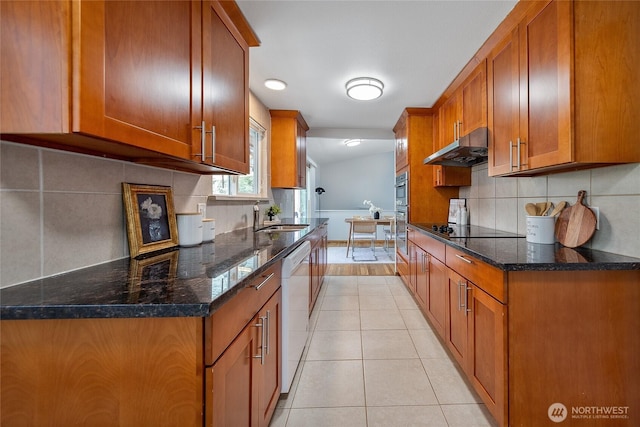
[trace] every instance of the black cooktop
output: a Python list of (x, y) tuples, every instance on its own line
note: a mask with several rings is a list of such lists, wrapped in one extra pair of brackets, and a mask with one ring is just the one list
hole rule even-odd
[(420, 227), (440, 237), (448, 239), (465, 238), (523, 238), (526, 236), (518, 234), (495, 229), (471, 225), (443, 224), (419, 224)]

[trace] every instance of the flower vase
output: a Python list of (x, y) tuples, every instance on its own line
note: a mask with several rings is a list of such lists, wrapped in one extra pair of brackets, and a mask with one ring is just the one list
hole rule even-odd
[(376, 211), (375, 213), (374, 211), (373, 218), (377, 220), (378, 219), (380, 219), (380, 212)]
[(150, 240), (153, 242), (161, 240), (162, 237), (160, 220), (158, 219), (151, 219), (150, 218), (148, 227), (149, 231)]

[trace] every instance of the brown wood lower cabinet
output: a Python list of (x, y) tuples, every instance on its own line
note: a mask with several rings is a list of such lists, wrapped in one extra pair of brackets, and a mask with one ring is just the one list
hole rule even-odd
[(206, 369), (206, 405), (205, 410), (206, 426), (268, 426), (280, 394), (281, 357), (280, 353), (281, 288), (279, 289), (212, 366)]
[[(420, 287), (411, 285), (406, 274), (401, 277), (418, 302), (426, 317), (464, 373), (469, 383), (478, 394), (500, 426), (526, 427), (557, 425), (548, 412), (553, 403), (562, 403), (567, 418), (560, 425), (628, 427), (639, 425), (640, 417), (637, 413), (640, 389), (640, 270), (503, 271), (438, 240), (414, 231), (411, 245), (413, 254), (425, 252), (428, 263), (427, 299), (424, 305), (418, 291)], [(421, 258), (411, 256), (409, 271), (419, 271)], [(597, 411), (609, 411), (608, 418), (592, 416)]]
[(328, 236), (327, 231), (327, 225), (323, 224), (314, 231), (308, 239), (311, 243), (310, 266), (310, 288), (309, 313), (312, 311), (320, 291), (326, 273), (327, 259)]
[(281, 359), (281, 263), (277, 261), (209, 317), (62, 319), (40, 320), (3, 320), (0, 324), (0, 426), (111, 426), (126, 427), (157, 426), (194, 427), (227, 426), (260, 427), (268, 425), (280, 395)]

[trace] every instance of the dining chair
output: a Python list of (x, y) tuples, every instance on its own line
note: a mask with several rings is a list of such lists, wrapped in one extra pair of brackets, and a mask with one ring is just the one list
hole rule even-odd
[(386, 252), (388, 252), (390, 248), (390, 243), (395, 241), (396, 227), (395, 218), (391, 217), (393, 218), (389, 218), (391, 222), (390, 225), (383, 227), (384, 237), (384, 245), (383, 247)]
[(375, 254), (376, 229), (377, 225), (376, 221), (359, 220), (357, 221), (353, 221), (352, 225), (350, 238), (351, 242), (352, 258), (355, 262), (355, 255), (356, 245), (358, 241), (369, 241), (370, 243), (369, 247), (371, 251), (374, 260), (378, 260)]

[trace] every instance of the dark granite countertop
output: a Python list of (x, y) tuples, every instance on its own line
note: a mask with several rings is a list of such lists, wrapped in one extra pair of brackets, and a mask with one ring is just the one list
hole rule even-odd
[(319, 226), (327, 222), (326, 217), (291, 221), (283, 220), (283, 224), (310, 224), (307, 228), (294, 232), (254, 232), (251, 227), (217, 235), (214, 242), (188, 248), (180, 248), (138, 260), (126, 258), (6, 288), (0, 290), (0, 320), (19, 319), (150, 317), (205, 317), (211, 314), (267, 268), (293, 251), (311, 233)]
[(586, 248), (567, 248), (558, 243), (551, 245), (531, 243), (527, 242), (524, 236), (520, 237), (470, 238), (447, 238), (432, 230), (433, 224), (422, 223), (410, 224), (417, 230), (496, 267), (505, 271), (568, 271), (613, 270), (640, 270), (640, 259)]

